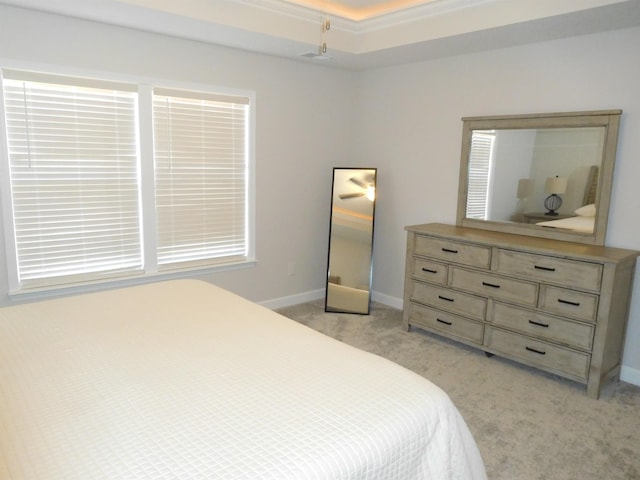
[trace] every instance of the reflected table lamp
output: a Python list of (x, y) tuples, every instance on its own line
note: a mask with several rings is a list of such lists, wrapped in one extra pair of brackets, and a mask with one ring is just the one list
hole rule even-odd
[(554, 177), (547, 177), (545, 184), (545, 193), (549, 195), (544, 201), (544, 206), (547, 210), (544, 215), (557, 216), (558, 214), (557, 210), (562, 206), (562, 200), (560, 195), (565, 193), (567, 185), (567, 178), (556, 176)]
[(521, 200), (525, 199), (532, 195), (533, 189), (533, 180), (529, 178), (522, 178), (518, 180), (517, 191), (517, 199)]

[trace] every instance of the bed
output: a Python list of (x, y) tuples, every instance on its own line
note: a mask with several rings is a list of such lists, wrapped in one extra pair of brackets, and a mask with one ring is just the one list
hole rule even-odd
[(385, 359), (351, 347), (208, 283), (195, 280), (177, 280), (0, 308), (0, 476), (3, 480), (192, 479), (257, 480), (358, 479), (486, 479), (479, 451), (463, 419), (446, 394), (429, 381)]
[(551, 228), (556, 228), (565, 229), (577, 232), (586, 233), (594, 233), (595, 217), (574, 216), (572, 217), (555, 220), (541, 222), (537, 222), (536, 225)]
[(369, 311), (369, 300), (370, 294), (369, 290), (355, 288), (331, 282), (327, 282), (327, 305), (333, 309), (346, 312), (355, 312), (360, 313)]
[(594, 233), (596, 210), (595, 204), (589, 204), (575, 210), (575, 216), (536, 223), (536, 225), (551, 228), (557, 228), (570, 230), (583, 233)]

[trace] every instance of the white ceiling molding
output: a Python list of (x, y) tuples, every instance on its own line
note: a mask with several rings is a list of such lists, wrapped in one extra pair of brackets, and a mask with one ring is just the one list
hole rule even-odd
[[(593, 10), (592, 19), (606, 29), (616, 27), (607, 25), (605, 17), (595, 12), (596, 9), (626, 3), (622, 1), (576, 0), (452, 0), (445, 4), (450, 8), (443, 8), (444, 4), (430, 4), (391, 14), (383, 18), (362, 22), (359, 38), (357, 53), (365, 53), (462, 35), (519, 25), (525, 30), (527, 24), (534, 25), (542, 32), (542, 22), (546, 21), (553, 22), (554, 18), (563, 18), (568, 21), (570, 16)], [(635, 2), (637, 11), (636, 18), (640, 18), (640, 2)], [(572, 32), (568, 29), (565, 36), (570, 36)], [(598, 25), (592, 25), (588, 28), (595, 29)], [(518, 43), (516, 38), (513, 43)]]
[[(210, 43), (307, 61), (311, 58), (332, 58), (323, 64), (337, 67), (359, 69), (458, 54), (640, 25), (640, 0), (431, 0), (415, 6), (415, 0), (342, 0), (346, 4), (361, 8), (382, 2), (391, 2), (390, 13), (358, 20), (328, 13), (329, 0), (149, 0), (0, 0), (2, 4), (106, 23)], [(329, 14), (332, 28), (323, 35), (321, 22)], [(327, 41), (328, 55), (321, 57), (316, 55), (322, 41)], [(298, 3), (317, 2), (320, 7), (316, 9)]]

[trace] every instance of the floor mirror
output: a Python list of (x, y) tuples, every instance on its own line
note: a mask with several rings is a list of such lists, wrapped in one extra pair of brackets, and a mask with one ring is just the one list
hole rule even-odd
[(335, 167), (333, 171), (327, 274), (325, 304), (325, 311), (360, 314), (368, 314), (370, 309), (372, 269), (373, 235), (376, 197), (377, 168), (347, 168)]

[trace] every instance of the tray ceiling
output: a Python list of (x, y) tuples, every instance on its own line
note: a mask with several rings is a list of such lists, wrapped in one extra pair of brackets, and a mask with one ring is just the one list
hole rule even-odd
[[(361, 69), (462, 54), (640, 25), (640, 0), (334, 0), (96, 0), (0, 0), (0, 4), (69, 16), (273, 55), (340, 68)], [(330, 19), (331, 29), (323, 32), (322, 25), (325, 18)], [(321, 44), (326, 43), (327, 53), (320, 55)]]

